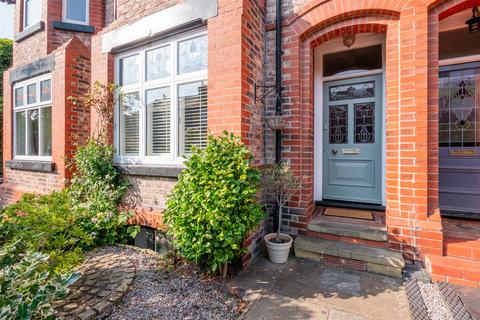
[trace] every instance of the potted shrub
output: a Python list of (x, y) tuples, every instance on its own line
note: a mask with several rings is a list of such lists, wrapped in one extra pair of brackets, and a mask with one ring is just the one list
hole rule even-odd
[(283, 207), (295, 192), (301, 188), (301, 182), (293, 173), (288, 165), (281, 163), (266, 169), (265, 172), (263, 181), (264, 185), (264, 189), (267, 195), (275, 198), (278, 208), (278, 225), (277, 232), (268, 234), (264, 237), (270, 260), (275, 263), (285, 263), (288, 259), (289, 252), (293, 241), (291, 236), (287, 234), (281, 233)]

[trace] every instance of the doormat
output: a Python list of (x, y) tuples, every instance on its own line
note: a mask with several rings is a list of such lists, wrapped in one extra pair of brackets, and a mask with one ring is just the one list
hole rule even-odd
[(359, 219), (364, 220), (374, 220), (373, 215), (371, 211), (363, 210), (348, 209), (340, 208), (326, 208), (323, 214), (323, 215), (347, 218)]

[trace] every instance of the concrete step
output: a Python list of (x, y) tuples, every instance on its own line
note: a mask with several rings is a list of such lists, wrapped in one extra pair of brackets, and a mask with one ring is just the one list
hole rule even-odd
[(425, 262), (428, 270), (431, 274), (434, 281), (441, 281), (473, 287), (480, 287), (480, 261), (474, 261), (467, 259), (446, 256), (430, 255), (426, 255)]
[(344, 223), (322, 219), (319, 217), (315, 217), (307, 227), (309, 231), (317, 232), (321, 233), (353, 238), (381, 242), (386, 242), (388, 237), (386, 228), (382, 227), (365, 225)]
[(376, 248), (370, 247), (311, 237), (302, 236), (298, 236), (294, 243), (295, 255), (300, 258), (308, 259), (337, 265), (358, 270), (370, 272), (398, 278), (402, 278), (402, 273), (405, 263), (401, 253), (395, 252), (380, 248)]

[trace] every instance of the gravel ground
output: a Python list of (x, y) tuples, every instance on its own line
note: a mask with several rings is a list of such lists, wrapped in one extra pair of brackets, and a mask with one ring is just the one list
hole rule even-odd
[(137, 250), (125, 249), (135, 263), (136, 273), (130, 292), (125, 295), (121, 303), (117, 305), (111, 314), (101, 318), (112, 319), (236, 319), (241, 301), (228, 293), (221, 281), (204, 276), (190, 265), (183, 265), (171, 272), (166, 270), (158, 256)]
[(419, 282), (420, 291), (423, 298), (427, 307), (429, 316), (433, 320), (454, 320), (449, 308), (445, 304), (438, 287), (437, 284), (429, 283)]

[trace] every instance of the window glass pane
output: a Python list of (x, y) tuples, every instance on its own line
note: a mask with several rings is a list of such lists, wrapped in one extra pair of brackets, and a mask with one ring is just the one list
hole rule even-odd
[(382, 48), (380, 44), (376, 46), (368, 47), (350, 50), (329, 54), (324, 55), (323, 60), (323, 76), (327, 77), (328, 76), (350, 74), (357, 72), (379, 69), (382, 69)]
[(69, 20), (77, 21), (82, 22), (87, 22), (87, 0), (66, 0), (66, 18)]
[(42, 102), (51, 100), (51, 80), (45, 80), (40, 83), (40, 101)]
[(16, 126), (15, 131), (16, 146), (15, 150), (15, 154), (24, 156), (26, 150), (25, 146), (25, 142), (26, 122), (25, 117), (26, 111), (21, 111), (23, 112), (16, 112), (15, 115)]
[(146, 81), (156, 80), (158, 79), (167, 78), (170, 76), (171, 64), (171, 50), (169, 45), (164, 47), (152, 50), (146, 52)]
[(478, 102), (478, 92), (480, 85), (480, 68), (474, 64), (465, 64), (461, 65), (449, 66), (441, 68), (439, 80), (439, 112), (438, 110), (439, 144), (440, 147), (480, 147), (480, 105)]
[(339, 85), (329, 87), (329, 101), (347, 100), (352, 99), (357, 99), (374, 97), (375, 92), (374, 91), (374, 82), (372, 81), (370, 82), (363, 82), (351, 84)]
[(375, 143), (375, 105), (372, 101), (368, 103), (362, 103), (354, 104), (354, 124), (355, 136), (354, 140), (356, 144), (365, 143)]
[(139, 64), (140, 64), (139, 54), (128, 57), (126, 57), (120, 60), (120, 85), (128, 85), (137, 84), (140, 80), (140, 68)]
[(42, 0), (25, 0), (25, 27), (28, 27), (34, 24), (39, 21), (40, 21), (41, 17), (42, 5)]
[(179, 129), (179, 154), (182, 156), (190, 153), (192, 146), (196, 146), (202, 148), (206, 147), (207, 139), (207, 81), (200, 81), (193, 83), (178, 85)]
[(139, 93), (138, 92), (134, 93), (125, 94), (122, 98), (120, 112), (120, 151), (121, 155), (138, 155), (139, 151), (139, 122), (140, 108)]
[(36, 83), (27, 86), (27, 104), (32, 104), (36, 103)]
[(15, 89), (15, 106), (18, 107), (23, 106), (23, 87), (22, 87)]
[(207, 36), (202, 36), (180, 42), (179, 41), (178, 48), (178, 74), (183, 74), (207, 69), (208, 53), (208, 49)]
[(39, 156), (39, 112), (38, 108), (33, 110), (29, 110), (27, 114), (27, 155), (32, 156)]
[(170, 88), (168, 87), (149, 90), (146, 93), (147, 107), (147, 155), (151, 156), (163, 154), (170, 152)]
[(348, 105), (333, 105), (329, 107), (329, 138), (330, 144), (343, 144), (348, 143)]
[(51, 107), (46, 107), (41, 109), (41, 126), (42, 130), (41, 149), (41, 156), (52, 156), (52, 120)]

